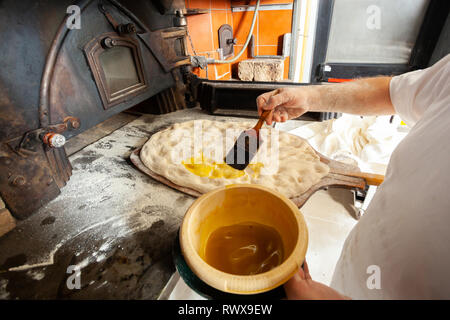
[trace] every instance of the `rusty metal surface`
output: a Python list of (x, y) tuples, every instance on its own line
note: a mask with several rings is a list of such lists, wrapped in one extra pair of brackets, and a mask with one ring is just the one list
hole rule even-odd
[(45, 134), (51, 133), (56, 134), (61, 134), (69, 130), (77, 130), (80, 126), (80, 120), (75, 117), (69, 116), (64, 118), (62, 123), (50, 125), (44, 128), (40, 128), (26, 132), (22, 137), (19, 144), (16, 146), (10, 145), (17, 153), (21, 154), (27, 150), (29, 151), (36, 152), (39, 150), (39, 145), (43, 142), (44, 144), (48, 144), (44, 138)]
[(174, 48), (178, 47), (175, 42), (179, 41), (179, 46), (182, 52), (186, 52), (186, 28), (172, 28), (157, 32), (150, 32), (137, 35), (155, 55), (166, 73), (177, 67), (190, 64), (190, 59), (187, 57), (179, 56)]
[[(49, 109), (49, 94), (55, 62), (58, 56), (60, 49), (64, 42), (69, 29), (67, 27), (67, 21), (70, 15), (60, 15), (62, 20), (52, 41), (47, 56), (46, 54), (45, 66), (42, 74), (39, 95), (39, 119), (41, 127), (47, 127), (50, 123), (51, 112)], [(85, 1), (79, 1), (77, 4), (80, 9), (80, 14), (84, 12), (85, 8), (93, 1), (83, 0)], [(64, 86), (61, 82), (58, 86)]]
[[(138, 42), (138, 48), (142, 56), (144, 74), (151, 84), (138, 95), (130, 96), (108, 110), (102, 109), (102, 101), (87, 60), (80, 48), (100, 34), (115, 31), (98, 7), (98, 0), (85, 0), (74, 3), (80, 7), (82, 16), (82, 29), (69, 30), (66, 25), (66, 9), (73, 1), (58, 0), (38, 1), (26, 0), (22, 1), (4, 0), (0, 7), (0, 40), (2, 44), (2, 57), (0, 63), (0, 157), (0, 193), (14, 216), (20, 219), (27, 217), (40, 206), (57, 195), (70, 177), (72, 168), (63, 149), (54, 149), (42, 144), (37, 132), (63, 122), (68, 117), (79, 118), (76, 130), (66, 130), (62, 134), (68, 139), (118, 113), (146, 100), (160, 92), (175, 87), (174, 96), (179, 97), (183, 89), (173, 72), (167, 72), (158, 61), (155, 54), (134, 34), (127, 34)], [(116, 22), (124, 26), (134, 22), (140, 31), (150, 31), (162, 34), (161, 28), (173, 31), (174, 12), (161, 15), (151, 2), (143, 0), (106, 1), (108, 11)], [(180, 53), (172, 49), (169, 61), (178, 59), (171, 67), (175, 68), (181, 65)], [(170, 48), (172, 39), (183, 39), (181, 33), (171, 38), (161, 38)], [(19, 145), (29, 132), (33, 132), (25, 147)], [(144, 22), (138, 21), (143, 16)], [(178, 102), (177, 107), (184, 105)]]
[[(101, 34), (94, 38), (84, 47), (84, 51), (93, 75), (105, 110), (142, 93), (144, 90), (148, 89), (148, 81), (145, 73), (143, 69), (143, 63), (138, 41), (131, 37), (126, 37), (120, 36), (112, 32)], [(107, 79), (105, 78), (99, 58), (106, 50), (102, 44), (106, 39), (110, 44), (111, 48), (118, 46), (130, 48), (133, 56), (132, 56), (139, 82), (131, 87), (121, 90), (119, 95), (115, 95), (115, 92), (111, 92), (111, 91), (107, 84)]]
[[(1, 196), (13, 215), (19, 219), (24, 219), (30, 215), (43, 204), (55, 197), (60, 193), (59, 187), (53, 177), (52, 170), (43, 151), (35, 152), (29, 152), (25, 155), (16, 153), (6, 144), (0, 144), (0, 190)], [(67, 164), (65, 164), (66, 171), (68, 169)]]
[(178, 95), (178, 91), (174, 90), (173, 88), (169, 88), (156, 96), (156, 101), (159, 108), (160, 113), (163, 114), (183, 109), (186, 107), (185, 104), (184, 99)]
[[(74, 115), (80, 118), (81, 126), (77, 132), (70, 132), (65, 138), (69, 138), (91, 127), (115, 114), (141, 102), (162, 91), (175, 85), (175, 81), (171, 73), (166, 73), (161, 67), (153, 53), (147, 48), (143, 42), (133, 35), (128, 36), (134, 41), (138, 40), (138, 49), (142, 57), (143, 65), (143, 72), (148, 80), (150, 85), (138, 95), (128, 97), (123, 101), (106, 110), (102, 110), (102, 100), (99, 94), (99, 90), (92, 76), (95, 71), (91, 69), (85, 56), (80, 50), (90, 41), (100, 35), (113, 32), (113, 28), (98, 7), (98, 1), (93, 1), (83, 10), (84, 22), (83, 28), (79, 30), (72, 30), (66, 34), (54, 66), (48, 98), (49, 103), (48, 110), (52, 122), (59, 122), (64, 116)], [(104, 2), (108, 11), (118, 23), (127, 23), (133, 20), (117, 8), (108, 3)], [(142, 24), (136, 23), (138, 27)], [(76, 94), (81, 92), (84, 94)]]
[(53, 1), (51, 6), (49, 1), (23, 1), (3, 0), (0, 7), (0, 41), (1, 45), (0, 74), (0, 142), (15, 138), (27, 131), (38, 128), (40, 125), (37, 113), (37, 107), (39, 103), (39, 88), (47, 54), (59, 25), (66, 9), (71, 0)]

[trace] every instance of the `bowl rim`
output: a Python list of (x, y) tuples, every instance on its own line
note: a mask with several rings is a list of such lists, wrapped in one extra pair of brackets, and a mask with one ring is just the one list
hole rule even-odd
[[(274, 190), (264, 186), (253, 184), (234, 184), (220, 187), (206, 193), (194, 201), (188, 209), (183, 219), (180, 230), (180, 244), (183, 255), (190, 269), (202, 280), (209, 285), (219, 290), (230, 293), (241, 294), (253, 294), (268, 291), (282, 285), (294, 275), (304, 262), (308, 245), (308, 229), (304, 218), (298, 207), (289, 199), (280, 193)], [(249, 188), (258, 189), (271, 194), (279, 198), (289, 207), (297, 222), (297, 226), (299, 230), (297, 241), (290, 255), (277, 267), (269, 271), (254, 275), (237, 275), (226, 273), (211, 266), (202, 259), (195, 249), (188, 234), (188, 229), (191, 217), (195, 209), (203, 202), (215, 194), (231, 188)]]

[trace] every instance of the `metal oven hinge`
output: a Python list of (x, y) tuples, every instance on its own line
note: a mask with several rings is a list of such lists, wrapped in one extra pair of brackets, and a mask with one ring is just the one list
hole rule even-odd
[[(184, 47), (187, 54), (185, 39), (187, 32), (185, 17), (182, 11), (178, 10), (175, 13), (175, 24), (179, 27), (171, 27), (153, 32), (145, 28), (142, 24), (135, 20), (136, 24), (143, 30), (138, 31), (134, 23), (127, 23), (119, 24), (107, 10), (103, 2), (104, 1), (99, 1), (98, 7), (100, 12), (104, 14), (106, 18), (113, 28), (119, 35), (134, 34), (138, 36), (152, 53), (163, 68), (165, 72), (169, 72), (173, 69), (185, 65), (190, 65), (191, 61), (187, 55), (180, 56), (176, 53), (174, 48), (176, 41), (181, 41), (181, 46)], [(101, 44), (105, 47), (109, 47), (115, 44), (106, 42)]]
[(109, 23), (111, 24), (113, 28), (119, 35), (132, 34), (138, 33), (136, 27), (133, 23), (119, 24), (106, 9), (105, 5), (100, 1), (98, 6), (100, 11), (104, 14)]
[(54, 148), (58, 148), (63, 146), (66, 142), (65, 138), (61, 133), (65, 132), (66, 130), (77, 129), (80, 127), (80, 120), (75, 117), (69, 116), (63, 119), (63, 123), (53, 125), (43, 128), (39, 128), (25, 133), (20, 142), (14, 149), (17, 153), (21, 154), (29, 152), (35, 152), (36, 148), (37, 142), (43, 143), (49, 147)]

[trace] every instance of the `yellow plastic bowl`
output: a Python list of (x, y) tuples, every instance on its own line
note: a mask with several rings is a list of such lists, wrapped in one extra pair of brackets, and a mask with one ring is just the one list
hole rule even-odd
[[(218, 188), (199, 197), (191, 206), (184, 217), (180, 231), (180, 244), (182, 253), (189, 267), (199, 278), (212, 287), (225, 292), (237, 294), (253, 294), (268, 291), (286, 282), (298, 269), (302, 264), (306, 254), (308, 242), (308, 231), (303, 216), (294, 203), (280, 193), (260, 185), (240, 184)], [(285, 256), (282, 264), (267, 272), (254, 275), (234, 275), (219, 270), (211, 266), (203, 259), (207, 240), (211, 233), (221, 227), (249, 221), (260, 223), (275, 228), (281, 236)]]

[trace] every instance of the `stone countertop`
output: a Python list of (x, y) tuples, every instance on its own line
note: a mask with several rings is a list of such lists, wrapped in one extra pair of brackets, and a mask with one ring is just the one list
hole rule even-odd
[[(28, 219), (19, 222), (15, 229), (0, 239), (0, 299), (156, 299), (174, 271), (171, 255), (172, 244), (183, 217), (194, 198), (161, 184), (136, 169), (129, 160), (129, 155), (134, 149), (142, 146), (151, 135), (175, 123), (196, 119), (249, 120), (241, 118), (211, 116), (196, 108), (163, 115), (144, 115), (72, 155), (69, 159), (73, 167), (73, 174), (59, 196), (40, 209)], [(80, 270), (80, 289), (68, 289), (67, 282), (77, 285), (74, 271), (67, 273), (69, 265)]]

